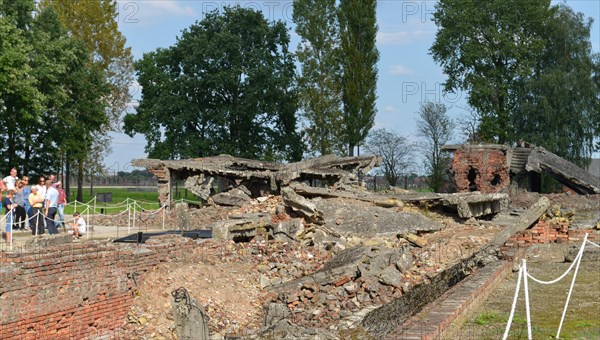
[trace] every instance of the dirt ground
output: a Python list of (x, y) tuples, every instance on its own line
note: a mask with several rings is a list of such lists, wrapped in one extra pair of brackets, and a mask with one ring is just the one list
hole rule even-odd
[[(581, 262), (560, 336), (565, 339), (600, 339), (600, 260)], [(513, 272), (503, 280), (481, 307), (473, 312), (460, 330), (461, 337), (467, 339), (498, 339), (502, 338), (510, 312), (519, 272)], [(574, 268), (569, 274), (556, 284), (550, 285), (541, 285), (528, 279), (533, 339), (555, 338), (557, 332), (564, 306), (573, 277)], [(565, 272), (571, 264), (564, 262), (564, 254), (571, 245), (563, 244), (534, 245), (528, 250), (527, 267), (531, 275), (541, 280), (547, 281), (555, 279)], [(515, 315), (509, 336), (512, 339), (527, 339), (527, 328), (523, 287), (522, 285)]]

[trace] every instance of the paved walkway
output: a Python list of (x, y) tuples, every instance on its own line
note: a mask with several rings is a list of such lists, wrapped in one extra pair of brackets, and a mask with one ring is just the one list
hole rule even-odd
[[(160, 228), (143, 228), (136, 226), (135, 229), (130, 227), (124, 226), (119, 227), (115, 226), (107, 226), (93, 225), (90, 231), (75, 242), (85, 242), (91, 240), (112, 240), (130, 235), (135, 234), (139, 231), (146, 232), (157, 232), (164, 231)], [(29, 229), (25, 231), (17, 231), (13, 232), (13, 249), (22, 246), (27, 241), (34, 237)], [(61, 235), (67, 234), (67, 229), (63, 228), (58, 228)], [(6, 249), (6, 245), (4, 239), (0, 245), (0, 250)], [(47, 233), (40, 237), (47, 237)]]

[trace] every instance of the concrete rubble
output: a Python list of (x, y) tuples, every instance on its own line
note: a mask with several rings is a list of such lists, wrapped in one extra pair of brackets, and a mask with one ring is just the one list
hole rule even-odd
[[(254, 282), (253, 287), (260, 296), (258, 313), (235, 323), (246, 330), (235, 332), (226, 326), (225, 306), (216, 307), (213, 297), (193, 295), (208, 303), (210, 337), (226, 336), (251, 338), (336, 339), (351, 331), (353, 336), (382, 338), (478, 268), (515, 255), (506, 245), (510, 239), (534, 226), (550, 210), (551, 203), (545, 196), (514, 214), (508, 194), (503, 192), (443, 194), (396, 191), (377, 193), (369, 192), (354, 182), (356, 170), (366, 171), (377, 164), (377, 158), (338, 158), (326, 156), (318, 159), (284, 165), (237, 159), (227, 156), (213, 158), (174, 163), (154, 160), (137, 163), (153, 167), (156, 173), (187, 173), (186, 187), (208, 204), (199, 210), (185, 204), (175, 206), (181, 225), (212, 230), (213, 240), (199, 244), (199, 251), (206, 251), (211, 264), (243, 263), (249, 268), (243, 279)], [(213, 189), (218, 177), (227, 178), (231, 186), (218, 193)], [(314, 179), (324, 180), (317, 186), (308, 185)], [(506, 223), (493, 222), (504, 214)]]

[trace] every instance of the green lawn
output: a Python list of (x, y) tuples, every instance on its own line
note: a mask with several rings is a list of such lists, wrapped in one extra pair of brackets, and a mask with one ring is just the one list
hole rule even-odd
[[(84, 188), (83, 193), (83, 203), (92, 205), (92, 199), (100, 194), (110, 193), (112, 200), (105, 203), (96, 201), (96, 210), (104, 209), (104, 213), (113, 214), (127, 210), (127, 204), (128, 198), (130, 203), (134, 200), (144, 209), (149, 210), (155, 210), (159, 208), (158, 199), (158, 194), (156, 190), (150, 191), (144, 187), (145, 191), (140, 191), (136, 188), (108, 187), (102, 187), (100, 188), (94, 188), (94, 192), (91, 194), (89, 188)], [(69, 203), (65, 209), (65, 214), (72, 214), (74, 210), (83, 211), (86, 207), (80, 203), (82, 202), (74, 203), (76, 195), (76, 189), (72, 188), (70, 195)], [(174, 200), (183, 199), (193, 201), (199, 201), (196, 197), (185, 189), (180, 189), (174, 195)]]

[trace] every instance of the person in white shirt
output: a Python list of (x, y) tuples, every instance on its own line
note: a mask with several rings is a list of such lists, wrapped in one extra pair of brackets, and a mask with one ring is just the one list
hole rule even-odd
[(46, 191), (47, 189), (45, 183), (45, 178), (44, 176), (40, 176), (38, 184), (38, 185), (35, 186), (38, 188), (38, 193), (44, 197), (45, 197)]
[(2, 181), (4, 182), (7, 191), (8, 190), (15, 190), (15, 185), (17, 178), (18, 180), (17, 174), (17, 170), (16, 168), (12, 168), (10, 171), (10, 175), (5, 177)]
[(72, 224), (71, 223), (72, 229), (74, 231), (72, 231), (75, 238), (78, 239), (86, 232), (86, 224), (85, 220), (81, 216), (79, 212), (75, 212), (73, 215), (74, 220)]

